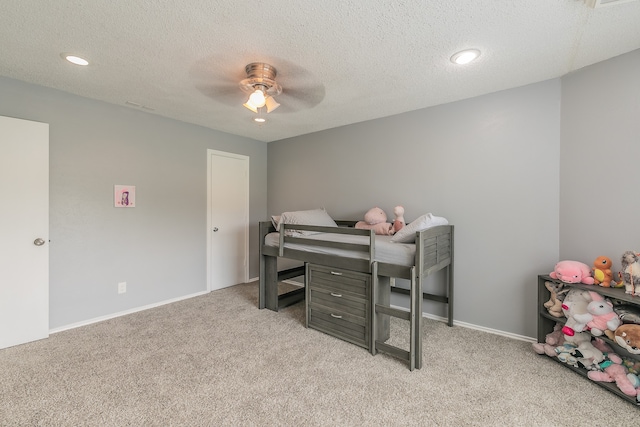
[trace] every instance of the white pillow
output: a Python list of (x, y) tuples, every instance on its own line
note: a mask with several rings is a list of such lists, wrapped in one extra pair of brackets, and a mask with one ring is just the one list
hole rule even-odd
[(406, 225), (400, 230), (392, 236), (390, 240), (397, 243), (413, 243), (415, 240), (415, 236), (417, 232), (439, 225), (448, 225), (448, 220), (442, 217), (438, 217), (428, 213)]
[(273, 226), (276, 230), (277, 231), (279, 231), (279, 225), (281, 216), (279, 215), (272, 215), (271, 217), (271, 221)]
[[(309, 225), (324, 226), (337, 227), (337, 225), (324, 209), (316, 209), (312, 210), (287, 212), (282, 213), (278, 223), (277, 229), (279, 232), (280, 224), (294, 224)], [(299, 236), (315, 234), (317, 233), (315, 232), (304, 230), (288, 230), (286, 234), (289, 236)]]

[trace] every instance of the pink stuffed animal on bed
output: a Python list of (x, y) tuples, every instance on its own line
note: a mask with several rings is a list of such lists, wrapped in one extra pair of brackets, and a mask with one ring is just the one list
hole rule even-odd
[(387, 217), (385, 212), (380, 207), (376, 207), (369, 210), (364, 217), (364, 221), (359, 221), (355, 224), (355, 228), (360, 229), (374, 230), (375, 235), (393, 235), (394, 231), (393, 224), (387, 222)]
[(594, 279), (591, 275), (591, 268), (585, 264), (577, 261), (565, 260), (557, 263), (553, 272), (550, 273), (550, 277), (566, 283), (582, 283), (591, 285), (595, 283)]

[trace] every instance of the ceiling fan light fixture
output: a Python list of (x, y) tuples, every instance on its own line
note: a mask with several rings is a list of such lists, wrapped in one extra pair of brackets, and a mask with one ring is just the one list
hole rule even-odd
[(250, 63), (244, 68), (248, 77), (239, 83), (240, 88), (245, 92), (250, 94), (244, 106), (255, 113), (261, 108), (266, 106), (266, 112), (268, 113), (274, 110), (281, 105), (272, 97), (278, 95), (282, 92), (282, 88), (275, 80), (277, 72), (273, 66), (265, 63)]
[(258, 108), (251, 104), (250, 101), (247, 101), (247, 102), (243, 104), (243, 106), (255, 113), (258, 113)]
[(264, 92), (263, 92), (262, 88), (257, 88), (249, 97), (248, 103), (258, 108), (260, 108), (264, 106), (266, 101)]
[(480, 51), (477, 49), (468, 49), (456, 53), (451, 57), (451, 61), (456, 64), (461, 65), (467, 64), (477, 59), (480, 55)]
[(267, 114), (273, 111), (279, 107), (280, 105), (272, 96), (268, 96), (265, 101), (265, 105), (267, 110)]

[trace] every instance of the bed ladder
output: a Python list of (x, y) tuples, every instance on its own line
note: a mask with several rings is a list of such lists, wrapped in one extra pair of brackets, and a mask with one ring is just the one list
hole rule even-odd
[[(371, 354), (374, 355), (378, 352), (385, 353), (408, 362), (410, 370), (421, 369), (422, 365), (422, 338), (421, 331), (422, 307), (422, 297), (421, 282), (416, 277), (416, 271), (415, 266), (411, 267), (410, 276), (411, 285), (410, 290), (410, 311), (402, 310), (390, 307), (390, 305), (379, 303), (381, 292), (390, 294), (390, 290), (383, 290), (379, 289), (379, 282), (377, 273), (378, 269), (377, 261), (372, 264), (372, 274), (373, 286), (371, 298), (371, 315), (372, 319), (371, 324)], [(389, 338), (389, 332), (381, 330), (383, 323), (378, 316), (379, 314), (386, 315), (410, 321), (410, 329), (409, 352), (403, 349), (386, 343), (379, 338)], [(384, 286), (389, 286), (388, 282)]]

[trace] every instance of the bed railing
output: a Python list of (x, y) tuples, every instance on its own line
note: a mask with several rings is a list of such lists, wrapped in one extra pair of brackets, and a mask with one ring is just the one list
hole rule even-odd
[[(304, 225), (286, 224), (282, 224), (280, 228), (279, 247), (279, 256), (284, 256), (285, 245), (288, 243), (296, 244), (295, 243), (319, 247), (328, 246), (334, 249), (341, 249), (348, 250), (368, 255), (368, 259), (371, 261), (375, 259), (375, 235), (373, 230), (368, 230), (345, 227), (333, 227)], [(302, 231), (310, 231), (316, 233), (345, 234), (368, 237), (368, 243), (364, 244), (337, 242), (333, 241), (331, 242), (315, 239), (310, 239), (303, 236), (287, 235), (287, 230), (294, 232), (299, 230)]]

